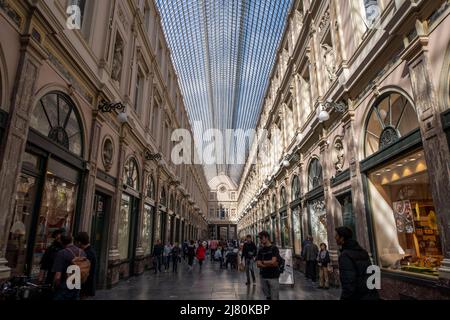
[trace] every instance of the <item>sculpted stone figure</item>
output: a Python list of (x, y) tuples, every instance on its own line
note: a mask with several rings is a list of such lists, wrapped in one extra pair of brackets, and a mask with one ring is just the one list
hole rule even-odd
[(332, 81), (336, 79), (336, 74), (335, 76), (336, 70), (336, 56), (334, 50), (331, 46), (327, 44), (323, 44), (322, 46), (323, 50), (323, 59), (325, 64), (326, 72), (327, 70), (329, 80)]
[(336, 171), (339, 173), (343, 171), (344, 163), (344, 151), (342, 143), (340, 140), (337, 140), (335, 144), (335, 151), (336, 153), (334, 163)]
[(115, 47), (114, 52), (113, 62), (112, 69), (112, 79), (116, 81), (120, 80), (123, 62), (123, 43), (121, 39), (117, 38)]

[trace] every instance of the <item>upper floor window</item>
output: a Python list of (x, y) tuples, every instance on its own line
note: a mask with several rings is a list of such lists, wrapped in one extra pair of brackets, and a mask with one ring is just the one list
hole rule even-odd
[(31, 117), (31, 127), (58, 144), (78, 156), (82, 156), (82, 130), (80, 118), (72, 100), (66, 95), (60, 92), (51, 92), (40, 99)]
[(381, 10), (377, 0), (363, 0), (364, 10), (365, 17), (367, 25), (369, 28), (373, 26), (374, 25), (381, 14)]
[(366, 157), (371, 155), (380, 150), (385, 148), (394, 143), (404, 136), (419, 128), (418, 118), (414, 108), (407, 98), (397, 93), (387, 93), (381, 97), (378, 101), (372, 108), (369, 115), (368, 121), (366, 125), (365, 146), (365, 153)]
[(272, 212), (273, 214), (276, 210), (276, 197), (274, 194), (272, 197)]
[(141, 72), (138, 70), (135, 87), (135, 96), (134, 107), (136, 111), (138, 111), (142, 103), (143, 91), (144, 83), (144, 79)]
[(311, 162), (308, 175), (309, 179), (308, 190), (310, 191), (314, 189), (323, 185), (323, 178), (322, 167), (319, 160), (315, 158)]
[(139, 178), (137, 161), (133, 158), (130, 158), (125, 164), (123, 176), (124, 183), (129, 187), (130, 187), (135, 190), (139, 190)]
[(89, 36), (92, 23), (92, 19), (94, 8), (95, 0), (69, 0), (69, 6), (76, 6), (78, 11), (79, 16), (77, 18), (77, 23), (79, 24), (80, 30), (86, 40)]
[(160, 198), (160, 202), (163, 206), (167, 206), (167, 201), (166, 192), (164, 188), (162, 188)]

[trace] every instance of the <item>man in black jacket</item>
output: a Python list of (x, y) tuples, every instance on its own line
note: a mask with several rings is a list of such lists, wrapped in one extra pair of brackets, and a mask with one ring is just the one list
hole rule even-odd
[(52, 268), (56, 258), (57, 253), (64, 248), (61, 242), (61, 235), (66, 231), (63, 229), (57, 229), (52, 233), (52, 237), (54, 240), (52, 244), (47, 248), (40, 263), (40, 267), (39, 282), (45, 284), (53, 284), (54, 276), (54, 272), (52, 272)]
[(160, 240), (157, 240), (156, 244), (154, 245), (153, 252), (153, 256), (155, 268), (155, 275), (159, 270), (160, 274), (162, 272), (161, 268), (162, 264), (162, 260), (164, 248), (164, 246), (162, 245)]
[(377, 290), (371, 290), (368, 288), (367, 281), (370, 275), (367, 273), (368, 267), (372, 265), (368, 252), (361, 247), (353, 238), (353, 232), (348, 227), (337, 227), (335, 237), (337, 244), (341, 247), (339, 259), (339, 269), (342, 291), (341, 296), (341, 300), (377, 300), (379, 297)]
[(253, 281), (253, 285), (256, 285), (256, 280), (254, 270), (254, 262), (257, 252), (257, 248), (255, 244), (251, 239), (251, 235), (247, 235), (246, 240), (243, 246), (242, 255), (242, 257), (245, 261), (245, 268), (247, 279), (246, 286), (250, 285), (250, 273), (251, 273)]

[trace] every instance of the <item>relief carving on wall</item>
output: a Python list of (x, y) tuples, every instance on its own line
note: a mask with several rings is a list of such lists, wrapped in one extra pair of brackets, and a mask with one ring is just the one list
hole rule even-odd
[(323, 61), (330, 81), (334, 81), (336, 78), (336, 54), (332, 46), (331, 46), (327, 44), (322, 44), (323, 54)]
[(104, 166), (106, 172), (109, 172), (112, 167), (114, 154), (114, 147), (112, 142), (110, 138), (106, 138), (104, 141), (102, 149), (102, 158)]
[(345, 155), (342, 141), (340, 138), (335, 141), (334, 145), (333, 156), (333, 162), (335, 169), (338, 174), (342, 172), (343, 172), (344, 165), (345, 161)]
[(116, 41), (114, 49), (113, 61), (112, 66), (112, 71), (111, 78), (116, 81), (120, 81), (123, 63), (123, 55), (124, 45), (123, 41), (119, 35), (117, 33)]

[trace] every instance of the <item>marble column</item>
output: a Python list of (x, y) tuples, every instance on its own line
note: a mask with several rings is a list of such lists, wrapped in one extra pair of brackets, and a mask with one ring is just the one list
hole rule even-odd
[(362, 247), (370, 253), (372, 248), (371, 249), (369, 238), (369, 232), (366, 214), (366, 208), (362, 177), (360, 169), (360, 163), (358, 158), (357, 149), (358, 148), (356, 138), (357, 136), (355, 128), (355, 118), (352, 106), (352, 101), (349, 100), (349, 110), (346, 111), (342, 118), (342, 124), (344, 128), (344, 139), (343, 143), (345, 143), (347, 148), (346, 161), (349, 161), (349, 166), (351, 181), (352, 203), (352, 208), (355, 219), (356, 233), (356, 238)]
[(7, 265), (7, 261), (5, 255), (10, 229), (11, 222), (15, 211), (15, 198), (16, 188), (20, 174), (22, 165), (22, 158), (25, 151), (31, 115), (34, 107), (33, 102), (36, 82), (39, 75), (41, 64), (45, 54), (38, 44), (28, 35), (21, 37), (21, 49), (13, 93), (11, 99), (10, 109), (8, 118), (7, 127), (4, 133), (4, 140), (0, 149), (1, 162), (0, 175), (0, 279), (8, 278), (10, 275), (10, 269)]
[[(95, 195), (97, 168), (97, 161), (99, 152), (102, 152), (100, 143), (102, 123), (104, 120), (102, 115), (96, 110), (93, 111), (92, 129), (91, 136), (89, 140), (90, 142), (88, 169), (85, 180), (85, 187), (83, 193), (83, 199), (84, 199), (81, 210), (82, 214), (81, 218), (79, 231), (84, 231), (91, 235), (91, 233), (94, 199)], [(96, 99), (96, 103), (100, 100)]]
[(442, 265), (439, 271), (441, 281), (450, 287), (450, 196), (450, 155), (446, 135), (443, 129), (440, 114), (439, 100), (431, 76), (432, 74), (428, 49), (428, 37), (419, 35), (424, 33), (420, 21), (417, 26), (419, 36), (409, 46), (402, 58), (407, 62), (411, 79), (416, 110), (418, 116), (420, 129), (422, 137), (424, 152), (427, 164), (429, 178), (433, 200), (437, 216), (444, 258)]

